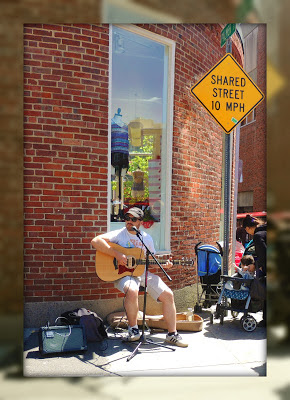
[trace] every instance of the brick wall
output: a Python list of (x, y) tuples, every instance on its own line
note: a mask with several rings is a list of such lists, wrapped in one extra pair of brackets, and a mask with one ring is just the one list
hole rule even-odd
[(108, 26), (78, 25), (25, 25), (24, 42), (24, 103), (25, 107), (24, 140), (25, 159), (24, 164), (25, 242), (25, 296), (27, 301), (68, 300), (81, 300), (94, 297), (105, 296), (110, 285), (106, 284), (100, 287), (92, 261), (92, 252), (90, 241), (95, 232), (106, 226), (107, 208), (107, 159), (108, 95), (108, 51), (109, 47)]
[[(25, 260), (25, 297), (27, 302), (96, 300), (123, 297), (113, 287), (113, 283), (104, 283), (95, 275), (94, 252), (89, 242), (94, 236), (107, 230), (107, 205), (108, 87), (109, 47), (108, 26), (74, 24), (45, 25), (25, 25), (24, 42), (24, 152)], [(141, 27), (174, 40), (176, 44), (173, 144), (171, 246), (173, 254), (193, 258), (195, 244), (200, 240), (214, 244), (219, 237), (221, 198), (222, 150), (222, 130), (190, 94), (190, 87), (198, 80), (224, 55), (225, 49), (220, 47), (220, 25), (152, 25), (141, 25)], [(179, 289), (195, 282), (194, 268), (171, 269), (170, 276), (174, 279), (170, 285), (173, 289)], [(234, 46), (233, 52), (240, 54), (239, 46)]]

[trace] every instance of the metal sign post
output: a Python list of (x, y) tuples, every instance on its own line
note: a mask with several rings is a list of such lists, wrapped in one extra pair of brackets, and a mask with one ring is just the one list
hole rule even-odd
[(225, 134), (225, 160), (224, 167), (225, 165), (224, 186), (224, 225), (223, 256), (222, 260), (223, 274), (226, 275), (228, 274), (228, 263), (229, 251), (230, 219), (230, 204), (231, 182), (231, 165), (230, 160), (231, 144), (230, 140), (231, 138), (229, 134)]
[[(228, 274), (229, 244), (230, 226), (230, 201), (231, 195), (230, 197), (231, 191), (231, 158), (230, 156), (231, 152), (231, 139), (230, 135), (224, 132), (225, 138), (225, 160), (224, 165), (225, 169), (224, 182), (224, 234), (223, 243), (224, 247), (223, 249), (222, 268), (223, 274), (226, 275)], [(231, 54), (232, 46), (231, 40), (229, 37), (226, 42), (226, 52)]]

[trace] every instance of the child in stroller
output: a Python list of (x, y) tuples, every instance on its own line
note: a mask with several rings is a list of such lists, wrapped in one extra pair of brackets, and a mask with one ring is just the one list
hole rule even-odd
[[(254, 279), (255, 273), (255, 261), (253, 256), (251, 255), (244, 255), (241, 260), (240, 263), (241, 267), (236, 267), (237, 271), (238, 272), (231, 276), (234, 277), (238, 277), (246, 279)], [(240, 289), (249, 291), (250, 285), (246, 283), (242, 283), (234, 281), (227, 281), (225, 285), (225, 288), (229, 290), (238, 290)]]
[(251, 299), (251, 287), (255, 279), (255, 262), (253, 256), (247, 255), (242, 257), (241, 262), (241, 267), (237, 268), (239, 272), (231, 276), (221, 275), (222, 283), (222, 289), (216, 307), (216, 311), (211, 314), (210, 321), (213, 324), (213, 318), (220, 318), (220, 323), (222, 324), (227, 311), (225, 310), (230, 310), (233, 317), (236, 318), (239, 313), (244, 313), (240, 321), (244, 330), (250, 332), (256, 329), (257, 323), (256, 319), (251, 315), (247, 314), (250, 312), (255, 313), (262, 310), (263, 303), (257, 299)]

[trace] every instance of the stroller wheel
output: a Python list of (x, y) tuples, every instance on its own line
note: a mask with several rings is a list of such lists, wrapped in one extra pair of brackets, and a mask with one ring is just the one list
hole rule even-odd
[(237, 318), (237, 317), (239, 313), (236, 311), (231, 311), (231, 314), (233, 318)]
[(247, 315), (242, 317), (241, 322), (242, 326), (245, 331), (250, 332), (254, 331), (256, 329), (257, 323), (254, 317)]

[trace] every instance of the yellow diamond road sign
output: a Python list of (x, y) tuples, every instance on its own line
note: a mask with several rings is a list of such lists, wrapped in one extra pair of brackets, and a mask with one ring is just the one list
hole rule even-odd
[(264, 99), (264, 95), (252, 80), (233, 57), (231, 54), (227, 53), (198, 83), (191, 87), (191, 93), (207, 110), (219, 124), (226, 133), (230, 133), (235, 127), (239, 123)]

